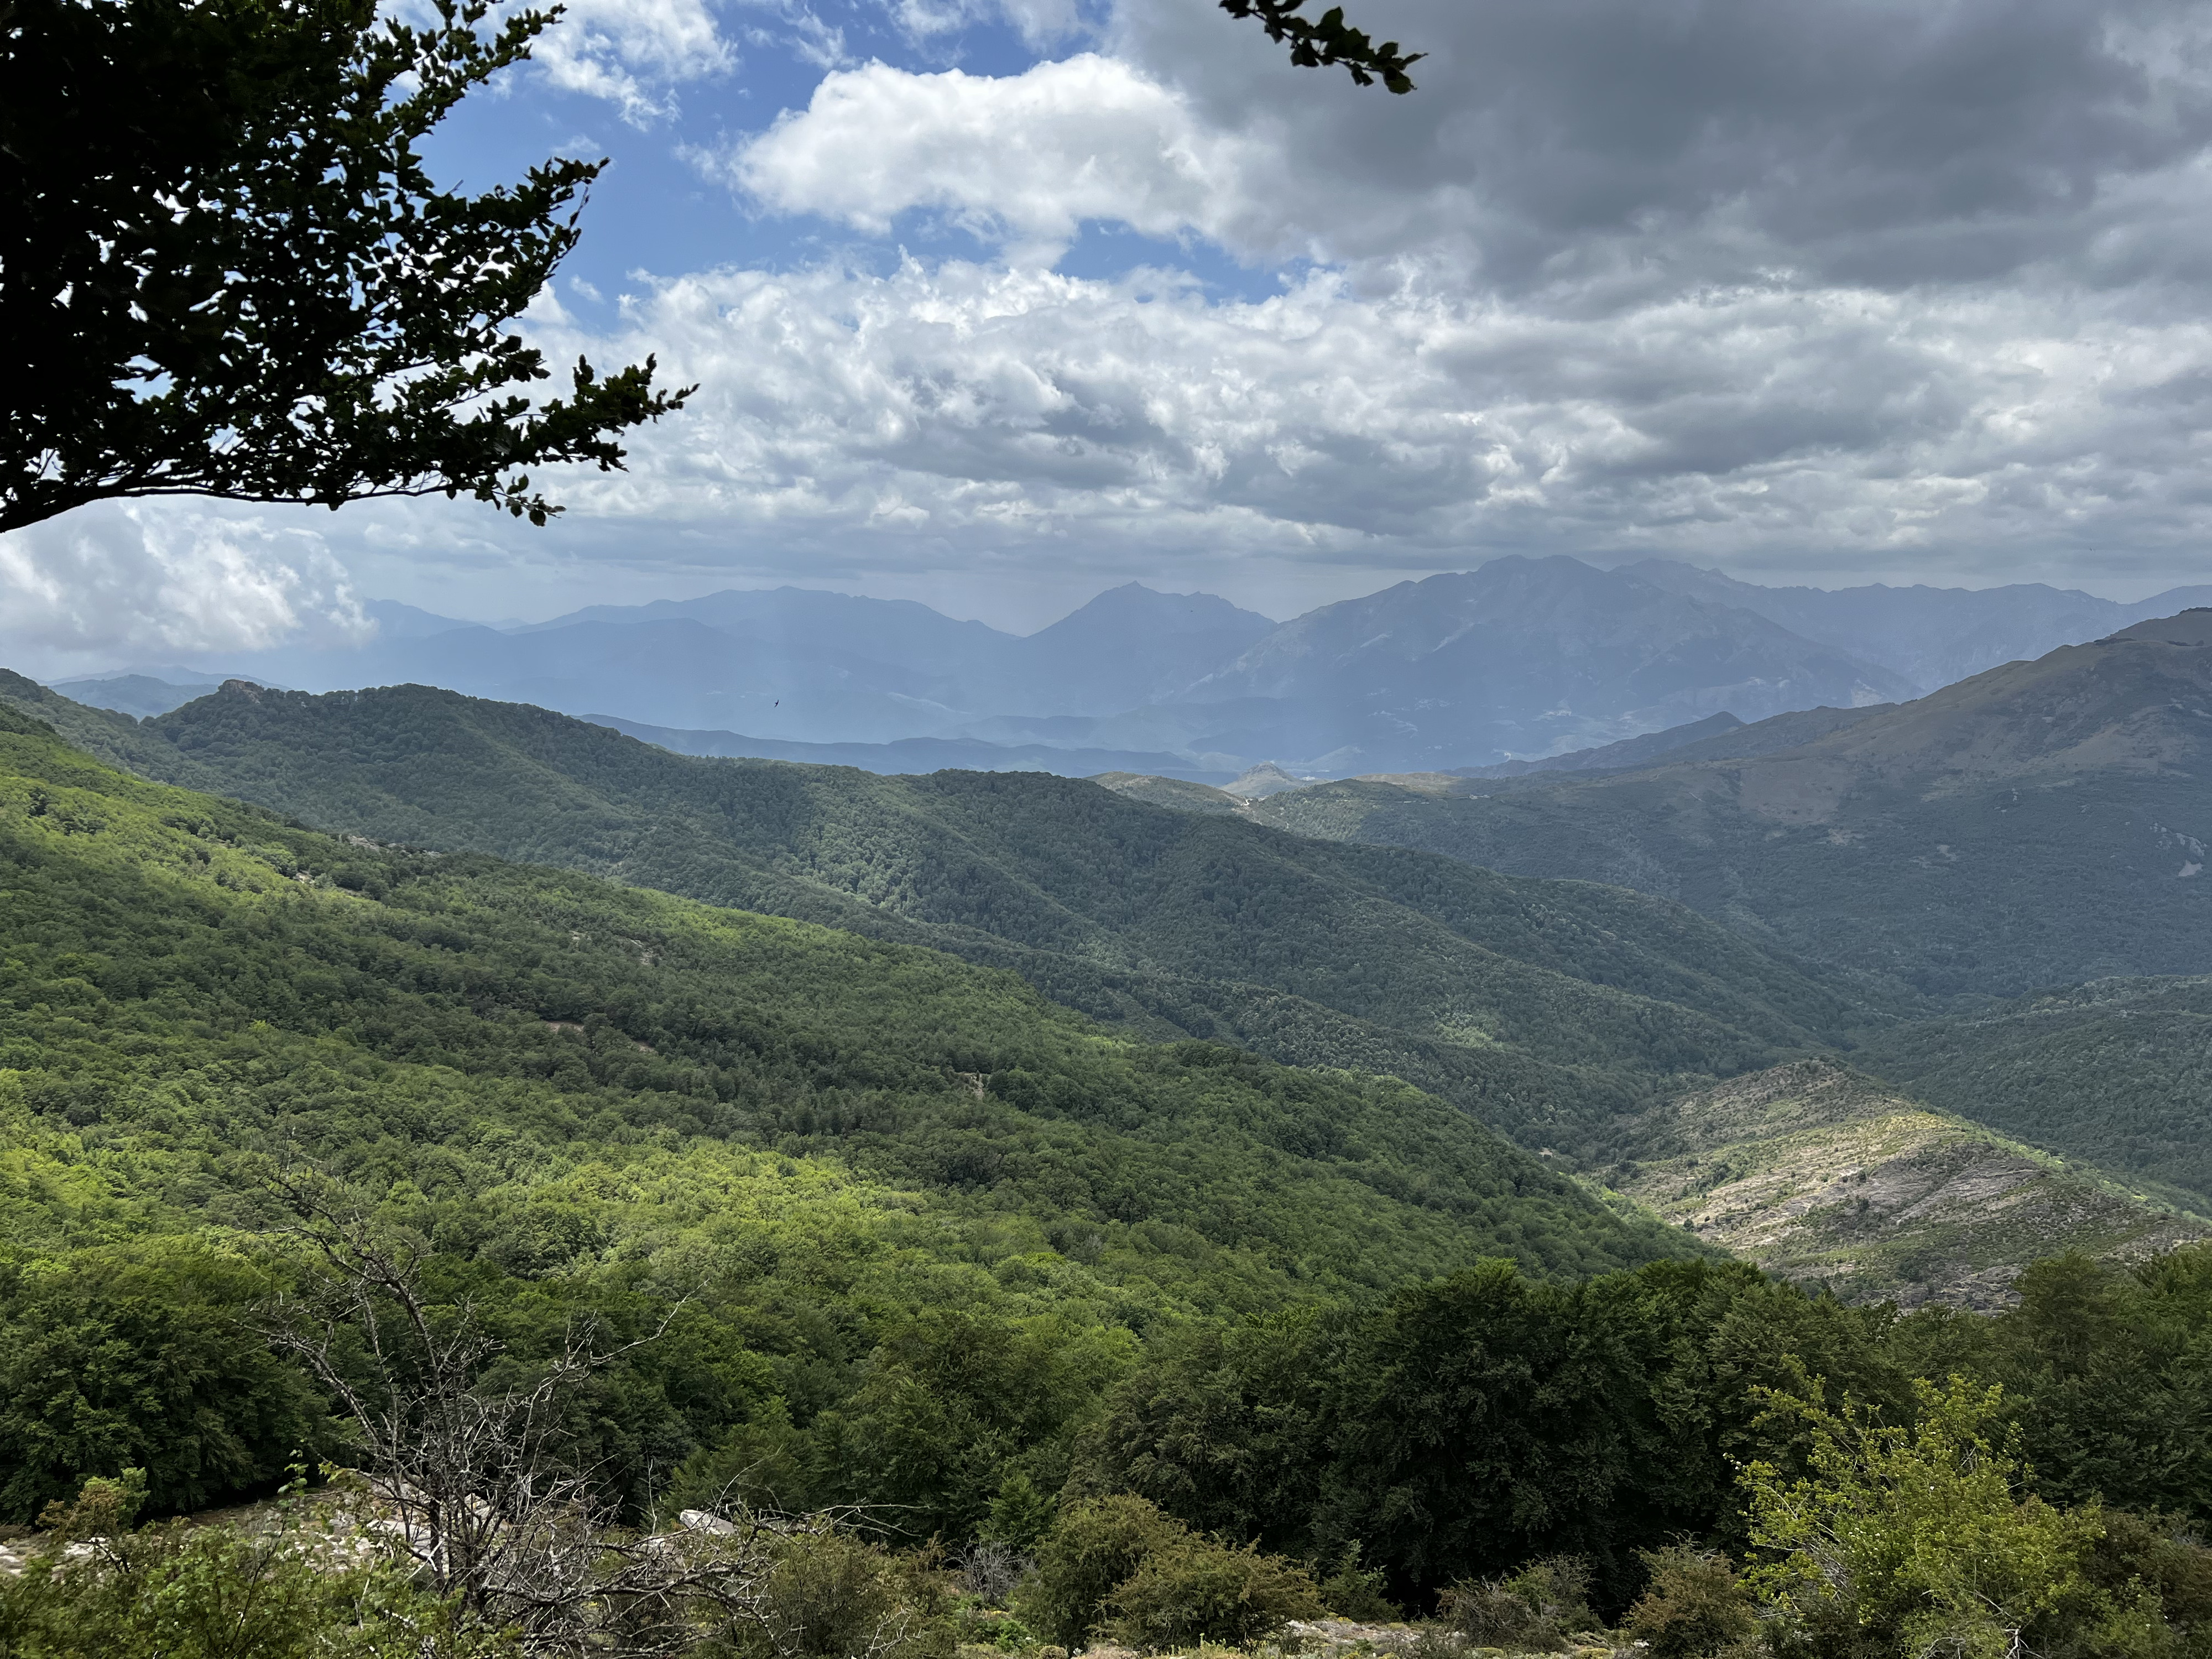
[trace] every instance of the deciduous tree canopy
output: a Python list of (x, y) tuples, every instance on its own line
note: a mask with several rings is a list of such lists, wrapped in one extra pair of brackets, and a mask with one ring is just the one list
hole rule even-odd
[[(488, 30), (489, 0), (438, 0), (434, 26), (377, 20), (373, 0), (0, 0), (0, 330), (17, 364), (0, 409), (0, 530), (25, 526), (99, 499), (175, 495), (337, 506), (365, 497), (468, 493), (540, 525), (558, 511), (525, 470), (557, 462), (621, 465), (619, 433), (683, 407), (687, 391), (655, 387), (653, 359), (604, 376), (580, 358), (564, 398), (530, 395), (552, 371), (513, 325), (578, 240), (580, 200), (605, 163), (559, 157), (480, 196), (439, 188), (416, 146), (468, 93), (520, 59), (559, 11), (520, 10)], [(1410, 92), (1410, 58), (1345, 24), (1340, 9), (1308, 20), (1295, 0), (1222, 0), (1234, 16), (1255, 19), (1304, 66), (1343, 65), (1359, 83)]]
[(1240, 19), (1258, 19), (1273, 40), (1289, 45), (1292, 63), (1305, 67), (1345, 66), (1357, 84), (1365, 88), (1380, 79), (1390, 92), (1402, 95), (1415, 89), (1405, 71), (1426, 54), (1402, 54), (1395, 40), (1376, 45), (1364, 32), (1346, 24), (1341, 8), (1330, 8), (1316, 20), (1300, 15), (1304, 0), (1218, 0), (1222, 9)]
[(416, 145), (467, 93), (522, 58), (553, 14), (525, 10), (486, 33), (486, 0), (441, 0), (434, 27), (377, 21), (372, 0), (4, 0), (0, 19), (0, 326), (15, 363), (0, 411), (0, 529), (21, 527), (100, 498), (185, 494), (336, 506), (366, 496), (468, 493), (541, 524), (558, 508), (531, 487), (525, 468), (564, 460), (619, 465), (618, 432), (682, 406), (684, 392), (655, 388), (653, 360), (604, 376), (580, 360), (567, 397), (539, 401), (525, 392), (550, 372), (512, 325), (578, 239), (577, 206), (603, 163), (558, 158), (481, 196), (441, 190), (427, 173)]

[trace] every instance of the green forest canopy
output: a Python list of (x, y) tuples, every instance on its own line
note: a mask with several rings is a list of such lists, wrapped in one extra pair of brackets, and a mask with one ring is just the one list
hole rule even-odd
[(288, 825), (252, 808), (123, 777), (12, 714), (0, 740), (0, 830), (9, 927), (0, 981), (0, 1109), (9, 1119), (8, 1234), (20, 1252), (122, 1250), (252, 1224), (251, 1158), (301, 1158), (394, 1196), (395, 1216), (487, 1267), (533, 1279), (581, 1264), (644, 1263), (696, 1226), (701, 1249), (733, 1213), (756, 1208), (801, 1234), (848, 1231), (853, 1274), (919, 1253), (987, 1302), (1131, 1332), (1164, 1315), (1262, 1310), (1510, 1255), (1541, 1275), (1595, 1272), (1695, 1248), (1657, 1224), (1624, 1221), (1459, 1113), (1392, 1080), (1290, 1069), (1212, 1044), (1134, 1044), (1046, 1002), (1017, 979), (924, 951), (621, 888), (585, 876), (351, 845)]
[(1054, 1000), (1147, 1036), (1224, 1040), (1291, 1064), (1342, 1066), (1404, 1077), (1529, 1145), (1573, 1155), (1608, 1118), (1660, 1090), (1773, 1063), (1840, 1041), (1868, 1012), (1856, 994), (1673, 903), (1589, 884), (1514, 880), (1437, 856), (1328, 843), (1142, 805), (1081, 781), (1029, 774), (884, 777), (847, 769), (688, 758), (546, 710), (413, 686), (321, 696), (234, 689), (146, 723), (86, 708), (11, 675), (0, 692), (82, 744), (144, 775), (246, 799), (335, 831), (580, 867), (628, 883), (932, 946), (1019, 973)]
[(577, 1447), (635, 1510), (742, 1489), (790, 1504), (858, 1504), (898, 1539), (1035, 1529), (1087, 1492), (1139, 1492), (1192, 1525), (1322, 1562), (1359, 1543), (1393, 1593), (1419, 1606), (1452, 1580), (1568, 1551), (1592, 1562), (1600, 1602), (1617, 1611), (1641, 1581), (1638, 1552), (1680, 1536), (1741, 1540), (1736, 1464), (1802, 1457), (1757, 1393), (1808, 1378), (1909, 1419), (1916, 1378), (1957, 1372), (2001, 1381), (2041, 1493), (2212, 1520), (2212, 1255), (2190, 1251), (2129, 1271), (2076, 1259), (2032, 1269), (2020, 1310), (1991, 1320), (1843, 1307), (1685, 1249), (1682, 1237), (1621, 1221), (1449, 1108), (1390, 1080), (1291, 1069), (1215, 1044), (1137, 1044), (1046, 1002), (1020, 980), (931, 952), (467, 854), (441, 857), (326, 837), (234, 803), (124, 776), (12, 714), (0, 734), (0, 878), (10, 921), (1, 981), (0, 1506), (18, 1520), (93, 1475), (144, 1468), (157, 1508), (266, 1491), (299, 1452), (344, 1451), (325, 1401), (256, 1334), (251, 1312), (293, 1269), (269, 1237), (261, 1170), (309, 1160), (376, 1195), (382, 1224), (423, 1243), (433, 1294), (476, 1303), (525, 1376), (584, 1308), (623, 1336), (675, 1322), (596, 1384)]

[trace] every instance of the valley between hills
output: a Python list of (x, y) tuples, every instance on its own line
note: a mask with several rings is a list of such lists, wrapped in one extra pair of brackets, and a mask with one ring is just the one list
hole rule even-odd
[[(1749, 1534), (1740, 1470), (1808, 1468), (1787, 1413), (1869, 1410), (2017, 1448), (2040, 1503), (2122, 1517), (2112, 1586), (2195, 1562), (2172, 1528), (2212, 1515), (2202, 1341), (2212, 1222), (2212, 939), (2199, 912), (2212, 638), (2196, 613), (1987, 672), (1901, 705), (1715, 717), (1534, 762), (1328, 781), (1261, 767), (1224, 787), (1146, 773), (882, 772), (678, 751), (575, 716), (415, 684), (312, 694), (235, 681), (140, 720), (0, 671), (0, 1520), (61, 1525), (97, 1498), (172, 1515), (270, 1496), (299, 1461), (360, 1456), (330, 1392), (392, 1370), (366, 1349), (301, 1369), (270, 1318), (366, 1283), (501, 1357), (472, 1389), (561, 1376), (580, 1329), (607, 1345), (572, 1382), (560, 1443), (625, 1527), (719, 1514), (852, 1517), (773, 1547), (810, 1572), (844, 1549), (857, 1584), (955, 1659), (1124, 1635), (1176, 1645), (1127, 1610), (1146, 1571), (1182, 1609), (1224, 1574), (1282, 1620), (1344, 1613), (1360, 1642), (1409, 1607), (1463, 1621), (1481, 1584), (1538, 1650), (1655, 1614), (1651, 1596)], [(1133, 1540), (1123, 1588), (1066, 1589), (1087, 1527)], [(946, 1601), (1000, 1551), (1016, 1576)]]
[(2212, 1659), (2212, 12), (2187, 3), (1403, 3), (1385, 0), (0, 0), (0, 1659)]
[[(1530, 767), (1314, 784), (1264, 769), (1230, 791), (1173, 778), (953, 773), (914, 777), (677, 754), (574, 718), (418, 687), (313, 696), (235, 685), (141, 723), (10, 678), (0, 692), (88, 750), (145, 775), (215, 790), (374, 841), (569, 866), (630, 884), (929, 947), (1017, 974), (1052, 1000), (1145, 1039), (1224, 1041), (1282, 1063), (1392, 1074), (1497, 1128), (1556, 1172), (1784, 1273), (1848, 1296), (2002, 1305), (2012, 1277), (2044, 1247), (2124, 1255), (2134, 1241), (2190, 1237), (2212, 1208), (2190, 980), (2158, 970), (2207, 966), (2186, 831), (2200, 791), (2209, 642), (2192, 615), (1984, 674), (1901, 707), (1720, 720)], [(1783, 1076), (1824, 1054), (1889, 1079), (1885, 1107), (1776, 1138), (1711, 1106), (1743, 1079)], [(2024, 982), (2097, 979), (2096, 1008), (2030, 1041), (1999, 999)], [(2099, 1060), (2096, 1085), (2049, 1081), (2115, 1022), (2147, 1032), (2149, 1014), (2175, 1041)], [(1856, 1231), (1805, 1191), (1896, 1179), (1911, 1201), (1850, 1202)], [(2003, 896), (2024, 883), (2065, 896), (2027, 911)], [(1713, 1192), (1680, 1160), (1737, 1173)], [(1900, 844), (1942, 849), (1899, 866)]]

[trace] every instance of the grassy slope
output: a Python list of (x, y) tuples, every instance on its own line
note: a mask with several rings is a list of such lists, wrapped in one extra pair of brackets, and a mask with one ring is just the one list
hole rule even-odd
[(1935, 1112), (1844, 1066), (1813, 1060), (1739, 1079), (1654, 1107), (1619, 1127), (1624, 1160), (1612, 1173), (1617, 1189), (1708, 1240), (1795, 1281), (1826, 1285), (1848, 1300), (1934, 1301), (1982, 1310), (2003, 1304), (2023, 1264), (2069, 1249), (2126, 1258), (2146, 1255), (2212, 1231), (2201, 1219), (2178, 1214), (1966, 1121)]
[[(857, 1203), (909, 1212), (942, 1257), (957, 1259), (961, 1227), (1027, 1218), (1019, 1240), (1057, 1231), (1152, 1303), (1206, 1297), (1262, 1306), (1296, 1289), (1379, 1285), (1503, 1251), (1545, 1271), (1577, 1273), (1680, 1249), (1680, 1235), (1618, 1224), (1577, 1190), (1450, 1109), (1392, 1080), (1290, 1071), (1227, 1049), (1132, 1044), (1044, 1001), (1019, 981), (934, 953), (477, 857), (443, 859), (349, 846), (228, 802), (123, 777), (15, 715), (0, 732), (0, 1109), (9, 1128), (1, 1194), (19, 1248), (189, 1225), (229, 1213), (225, 1174), (242, 1151), (301, 1152), (436, 1204), (507, 1187), (525, 1210), (586, 1170), (635, 1194), (672, 1182), (696, 1204), (759, 1205), (780, 1181), (852, 1185)], [(643, 1200), (535, 1249), (599, 1254), (673, 1221)], [(759, 1152), (836, 1159), (844, 1170), (760, 1163)]]
[(1942, 1108), (1972, 1117), (2004, 1133), (2121, 1173), (2147, 1189), (2212, 1212), (2212, 977), (2101, 980), (2071, 989), (2034, 994), (1992, 1008), (1900, 1028), (1865, 1048), (1861, 1063)]
[(838, 769), (681, 757), (546, 711), (400, 688), (319, 697), (275, 693), (210, 697), (112, 738), (123, 762), (154, 775), (167, 766), (314, 823), (389, 840), (568, 864), (646, 886), (939, 947), (1018, 972), (1057, 1000), (1146, 1034), (1224, 1039), (1291, 1063), (1349, 1066), (1404, 1077), (1531, 1142), (1572, 1150), (1596, 1123), (1670, 1082), (1735, 1073), (1815, 1048), (1850, 1018), (1847, 1002), (1826, 986), (1677, 906), (1596, 886), (1522, 882), (1404, 851), (1326, 843), (1129, 802), (1085, 782), (1030, 775), (951, 774), (896, 779)]

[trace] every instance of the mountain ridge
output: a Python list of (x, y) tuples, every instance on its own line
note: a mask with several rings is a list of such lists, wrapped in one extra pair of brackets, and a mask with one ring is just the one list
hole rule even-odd
[(1834, 590), (1764, 586), (1680, 561), (1654, 558), (1617, 568), (1674, 591), (1753, 610), (1811, 640), (1858, 653), (1904, 676), (1924, 693), (2008, 661), (2037, 658), (2062, 645), (2086, 642), (2112, 633), (2130, 622), (2212, 601), (2212, 586), (2179, 587), (2131, 603), (2039, 584), (2014, 584), (1982, 589), (1874, 585)]
[(1223, 750), (1333, 774), (1438, 769), (1484, 758), (1537, 756), (1634, 735), (1724, 711), (1750, 720), (1795, 707), (1887, 701), (1916, 689), (1893, 676), (1802, 639), (1742, 608), (1716, 606), (1563, 556), (1498, 558), (1469, 573), (1437, 575), (1310, 611), (1275, 629), (1235, 661), (1161, 704), (1151, 720), (1180, 720), (1188, 751)]
[[(731, 733), (722, 745), (895, 744), (918, 738), (1000, 745), (987, 765), (1036, 764), (1068, 775), (1109, 769), (1234, 776), (1261, 763), (1336, 776), (1528, 766), (1723, 714), (1753, 723), (1789, 710), (1906, 700), (1926, 690), (1926, 665), (1893, 672), (1896, 639), (1951, 640), (1958, 629), (1912, 620), (1919, 612), (2026, 605), (2015, 591), (1771, 590), (1659, 560), (1606, 570), (1569, 556), (1506, 556), (1319, 607), (1279, 624), (1209, 593), (1168, 593), (1127, 582), (1025, 636), (947, 617), (923, 605), (811, 588), (729, 589), (690, 599), (592, 605), (523, 626), (469, 624), (384, 600), (363, 605), (376, 637), (345, 649), (339, 636), (228, 667), (258, 682), (319, 690), (416, 682), (675, 732)], [(2147, 613), (2142, 608), (2037, 588), (2045, 616), (1986, 635), (2002, 644), (2051, 633), (2083, 641)], [(144, 688), (83, 691), (149, 710)], [(848, 757), (882, 769), (910, 763), (888, 751)], [(1100, 757), (1170, 755), (1135, 767)], [(1868, 592), (1897, 602), (1868, 610)]]
[(143, 725), (50, 702), (29, 707), (150, 776), (166, 769), (307, 821), (385, 841), (562, 864), (647, 886), (937, 948), (1018, 973), (1059, 1001), (1152, 1037), (1207, 1036), (1293, 1062), (1390, 1072), (1505, 1127), (1559, 1146), (1674, 1073), (1727, 1073), (1818, 1047), (1860, 1015), (1855, 999), (1678, 907), (1613, 889), (1522, 883), (1419, 854), (1329, 845), (1239, 820), (1201, 819), (1128, 801), (1090, 783), (1037, 775), (951, 773), (908, 779), (769, 762), (691, 760), (551, 712), (420, 688), (314, 696), (236, 688)]
[[(2212, 834), (2212, 648), (2136, 636), (2062, 647), (2033, 662), (2007, 664), (1915, 701), (1874, 712), (1795, 747), (1741, 759), (1662, 758), (1644, 770), (1556, 779), (1453, 780), (1419, 790), (1383, 782), (1328, 783), (1255, 802), (1248, 817), (1303, 833), (1425, 848), (1515, 873), (1610, 882), (1667, 896), (1797, 954), (1930, 995), (2007, 994), (2111, 975), (2212, 970), (2212, 890), (2194, 879)], [(1711, 741), (1742, 743), (1756, 725)]]
[(2027, 1260), (2074, 1249), (2106, 1259), (2135, 1260), (2212, 1235), (2212, 1219), (2177, 1212), (1961, 1117), (1947, 1115), (1836, 1062), (1811, 1060), (1729, 1080), (1655, 1104), (1615, 1127), (1622, 1158), (1605, 1177), (1621, 1194), (1778, 1275), (1853, 1302), (1890, 1301), (1907, 1308), (1931, 1303), (1990, 1312), (2015, 1300), (2013, 1285)]

